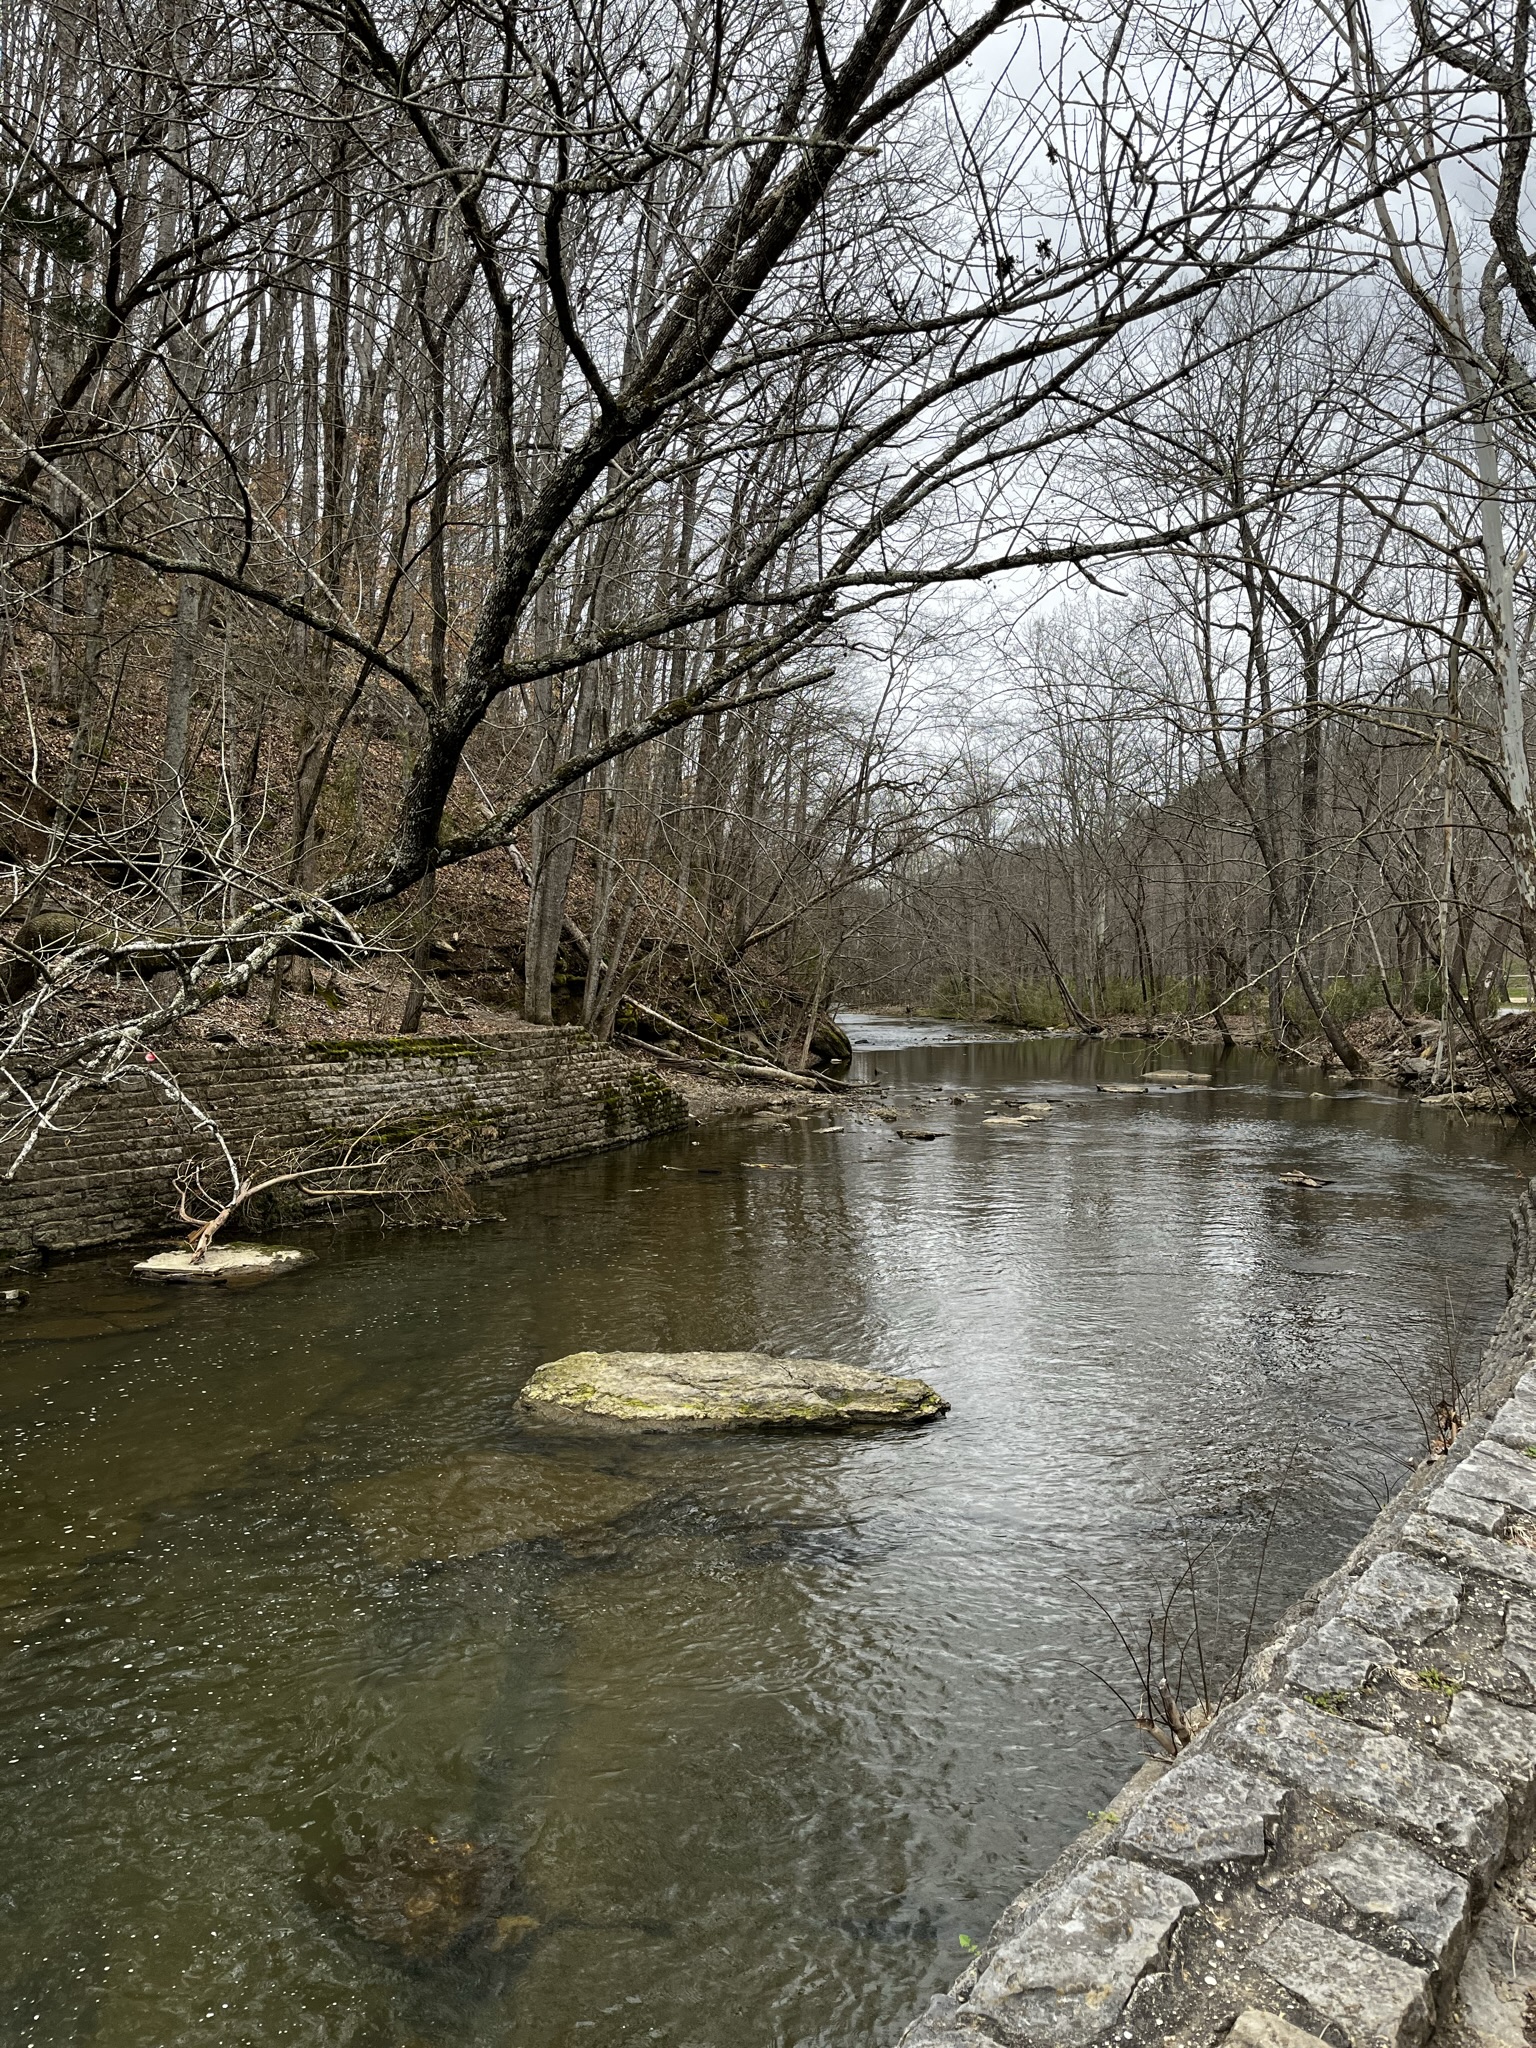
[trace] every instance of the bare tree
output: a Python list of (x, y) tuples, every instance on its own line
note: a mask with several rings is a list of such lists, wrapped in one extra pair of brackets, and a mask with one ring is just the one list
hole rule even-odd
[[(12, 451), (0, 487), (13, 710), (6, 739), (16, 985), (3, 1039), (16, 1146), (77, 1087), (101, 1083), (214, 992), (308, 978), (311, 960), (390, 944), (429, 958), (441, 878), (516, 848), (526, 876), (525, 1009), (551, 1015), (575, 878), (594, 865), (590, 1019), (617, 1015), (657, 849), (687, 863), (724, 959), (797, 928), (795, 859), (775, 875), (765, 821), (815, 842), (775, 708), (848, 674), (882, 636), (881, 616), (958, 585), (1146, 555), (1234, 512), (1088, 502), (1076, 448), (1192, 374), (1135, 339), (1267, 265), (1300, 256), (1412, 165), (1385, 142), (1357, 173), (1358, 86), (1333, 28), (1300, 10), (1262, 37), (1212, 43), (1198, 11), (1109, 4), (1069, 21), (986, 0), (964, 18), (888, 0), (835, 12), (567, 0), (545, 16), (459, 5), (376, 14), (365, 0), (302, 0), (298, 10), (149, 8), (140, 0), (87, 0), (77, 15), (18, 5), (24, 61), (4, 87), (3, 379), (0, 418)], [(822, 790), (853, 835), (836, 871), (850, 884), (875, 865), (859, 783), (837, 798)], [(153, 993), (92, 1008), (106, 975)]]

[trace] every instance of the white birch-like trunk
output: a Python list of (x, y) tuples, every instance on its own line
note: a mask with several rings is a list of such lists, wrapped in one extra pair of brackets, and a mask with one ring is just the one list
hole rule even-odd
[(1508, 803), (1516, 878), (1522, 904), (1529, 911), (1536, 910), (1536, 822), (1532, 810), (1531, 776), (1526, 744), (1522, 669), (1514, 606), (1514, 573), (1506, 549), (1497, 444), (1487, 419), (1474, 420), (1473, 435), (1479, 487), (1480, 533), (1494, 642), (1493, 663), (1498, 697), (1500, 757)]

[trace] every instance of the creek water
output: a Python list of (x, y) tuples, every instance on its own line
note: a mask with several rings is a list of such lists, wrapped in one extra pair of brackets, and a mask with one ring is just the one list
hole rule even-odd
[[(1502, 1306), (1508, 1211), (1533, 1154), (1519, 1133), (1241, 1057), (1060, 1040), (966, 1042), (962, 1034), (853, 1019), (859, 1079), (880, 1078), (912, 1139), (820, 1099), (797, 1119), (712, 1126), (485, 1190), (501, 1220), (470, 1231), (317, 1234), (318, 1263), (259, 1292), (150, 1293), (127, 1286), (128, 1254), (57, 1267), (0, 1327), (0, 1912), (0, 2041), (44, 2048), (316, 2043), (329, 2048), (614, 2048), (880, 2048), (964, 1963), (965, 1948), (1135, 1768), (1139, 1737), (1104, 1683), (1133, 1677), (1097, 1602), (1133, 1631), (1195, 1553), (1212, 1655), (1229, 1654), (1254, 1602), (1260, 1628), (1341, 1556), (1415, 1457), (1450, 1350), (1469, 1368)], [(512, 1398), (537, 1362), (584, 1348), (764, 1348), (924, 1374), (952, 1401), (947, 1418), (912, 1434), (562, 1442), (519, 1430)], [(520, 1873), (514, 1927), (414, 1960), (357, 1929), (328, 1882), (343, 1859), (415, 1828), (505, 1848)], [(357, 1507), (391, 1473), (397, 1500), (490, 1453), (624, 1506), (608, 1526), (402, 1563)], [(1171, 1063), (1210, 1073), (1213, 1087), (1127, 1097), (1096, 1088)], [(1054, 1103), (1042, 1122), (983, 1122), (1031, 1095)]]

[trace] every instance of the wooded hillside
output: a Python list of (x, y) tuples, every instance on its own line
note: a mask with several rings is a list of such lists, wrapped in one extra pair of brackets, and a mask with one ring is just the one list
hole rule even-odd
[(368, 1027), (414, 1032), (455, 965), (484, 1001), (662, 1035), (716, 1031), (787, 1064), (814, 1057), (820, 1011), (856, 989), (910, 999), (944, 978), (1045, 984), (1067, 1018), (1101, 1007), (1111, 979), (1213, 1006), (1261, 991), (1280, 1040), (1294, 991), (1333, 1040), (1329, 982), (1382, 975), (1401, 998), (1478, 1009), (1531, 952), (1536, 840), (1524, 727), (1535, 277), (1522, 208), (1529, 144), (1526, 1), (1461, 17), (1115, 1), (1067, 16), (1003, 0), (958, 15), (910, 0), (809, 7), (307, 0), (280, 9), (156, 0), (9, 7), (0, 122), (0, 562), (3, 566), (4, 1065), (13, 1160), (43, 1116), (222, 1003), (275, 1028), (367, 994)]

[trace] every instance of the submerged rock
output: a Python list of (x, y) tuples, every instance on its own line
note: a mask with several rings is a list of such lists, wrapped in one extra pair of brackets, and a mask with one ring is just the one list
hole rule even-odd
[(380, 1564), (392, 1566), (423, 1559), (471, 1558), (510, 1543), (560, 1537), (610, 1524), (652, 1496), (648, 1486), (583, 1465), (568, 1465), (543, 1456), (476, 1453), (433, 1467), (414, 1468), (336, 1487), (332, 1497)]
[(136, 1264), (132, 1270), (134, 1279), (153, 1282), (218, 1284), (293, 1271), (312, 1261), (313, 1255), (302, 1250), (243, 1244), (210, 1247), (199, 1262), (188, 1249), (160, 1253)]
[(27, 1317), (0, 1332), (0, 1343), (61, 1342), (116, 1335), (121, 1325), (104, 1318), (89, 1315)]
[(346, 1860), (321, 1886), (322, 1894), (364, 1938), (397, 1949), (413, 1960), (431, 1961), (480, 1936), (493, 1951), (503, 1949), (537, 1927), (537, 1919), (506, 1912), (518, 1890), (516, 1866), (509, 1850), (466, 1840), (444, 1840), (425, 1830), (413, 1829), (382, 1836)]
[(518, 1409), (534, 1417), (640, 1430), (837, 1429), (864, 1424), (917, 1425), (948, 1411), (948, 1404), (927, 1382), (824, 1360), (786, 1359), (745, 1352), (588, 1352), (571, 1355), (538, 1368), (519, 1396)]

